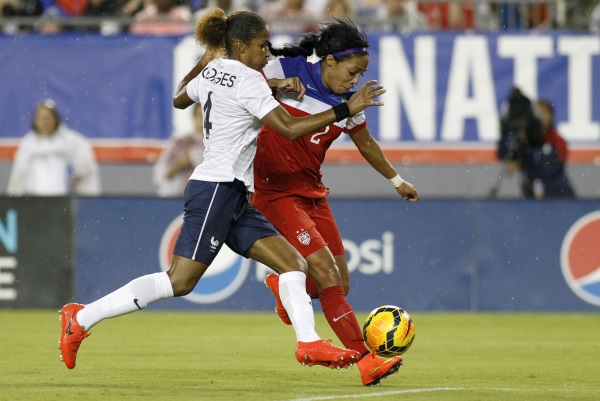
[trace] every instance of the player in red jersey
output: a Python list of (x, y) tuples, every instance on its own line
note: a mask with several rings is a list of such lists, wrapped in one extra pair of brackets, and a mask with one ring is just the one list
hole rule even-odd
[[(258, 137), (258, 147), (255, 162), (255, 192), (253, 203), (276, 227), (307, 261), (310, 275), (307, 279), (307, 292), (314, 298), (319, 298), (325, 315), (331, 327), (346, 347), (361, 352), (362, 358), (358, 364), (363, 385), (378, 385), (381, 378), (396, 372), (403, 362), (400, 357), (386, 359), (375, 356), (365, 345), (361, 329), (346, 296), (349, 290), (349, 273), (341, 236), (326, 198), (330, 190), (323, 185), (320, 169), (330, 144), (343, 133), (348, 135), (371, 166), (391, 182), (401, 197), (414, 203), (420, 199), (413, 185), (401, 179), (383, 153), (367, 127), (364, 113), (361, 112), (342, 121), (332, 124), (297, 141), (288, 140), (268, 126), (264, 125)], [(314, 114), (347, 100), (369, 64), (368, 41), (350, 20), (335, 19), (317, 32), (301, 36), (295, 45), (288, 45), (281, 49), (270, 48), (272, 55), (284, 57), (273, 60), (263, 68), (263, 73), (273, 89), (279, 80), (297, 76), (304, 85), (300, 96), (280, 90), (275, 93), (277, 100), (292, 115), (296, 117)], [(265, 282), (277, 297), (277, 313), (286, 324), (291, 323), (278, 296), (277, 274), (269, 274)], [(313, 64), (306, 60), (314, 51), (321, 60)]]

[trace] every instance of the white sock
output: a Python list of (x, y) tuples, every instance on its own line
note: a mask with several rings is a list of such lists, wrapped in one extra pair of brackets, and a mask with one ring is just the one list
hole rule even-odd
[(161, 299), (173, 297), (173, 289), (169, 278), (166, 272), (163, 272), (146, 275), (135, 279), (129, 283), (113, 292), (94, 302), (87, 305), (77, 313), (77, 321), (86, 331), (102, 320), (115, 317), (143, 309), (151, 303)]
[(312, 306), (311, 300), (306, 291), (306, 275), (302, 272), (294, 271), (281, 274), (279, 277), (279, 290), (280, 298), (289, 316), (297, 336), (297, 341), (308, 342), (318, 341), (320, 338), (315, 330), (314, 312)]

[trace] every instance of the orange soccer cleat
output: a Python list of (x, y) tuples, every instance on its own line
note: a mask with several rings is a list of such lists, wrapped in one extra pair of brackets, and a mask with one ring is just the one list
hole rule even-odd
[(275, 296), (277, 305), (275, 309), (278, 315), (283, 322), (288, 325), (291, 325), (292, 323), (286, 310), (281, 301), (279, 294), (279, 275), (274, 273), (269, 273), (266, 277), (264, 281), (266, 286), (272, 291)]
[(298, 342), (295, 353), (297, 359), (301, 364), (310, 366), (317, 365), (328, 367), (332, 369), (338, 369), (350, 367), (360, 359), (360, 353), (356, 351), (337, 347), (331, 344), (331, 340), (318, 340), (311, 342)]
[(364, 386), (376, 386), (380, 384), (380, 379), (385, 378), (392, 374), (396, 373), (402, 365), (402, 357), (397, 356), (387, 359), (376, 356), (374, 349), (370, 354), (366, 355), (361, 359), (357, 363), (361, 378)]
[(70, 369), (75, 368), (77, 352), (83, 339), (87, 337), (91, 334), (83, 330), (77, 321), (76, 316), (78, 311), (84, 308), (84, 305), (73, 303), (71, 303), (64, 306), (60, 311), (62, 331), (59, 340), (59, 348), (61, 351), (61, 358), (65, 364)]

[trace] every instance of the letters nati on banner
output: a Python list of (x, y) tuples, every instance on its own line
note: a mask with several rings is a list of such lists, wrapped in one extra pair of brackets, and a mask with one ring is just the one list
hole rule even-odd
[[(211, 304), (225, 300), (237, 292), (246, 280), (253, 262), (256, 268), (256, 280), (261, 283), (271, 270), (267, 266), (243, 257), (235, 253), (224, 244), (213, 263), (191, 293), (184, 297), (188, 301), (203, 304)], [(365, 275), (384, 274), (392, 274), (394, 264), (394, 233), (387, 231), (379, 238), (367, 239), (359, 243), (344, 238), (343, 242), (346, 252), (350, 272), (358, 272)], [(166, 272), (170, 267), (172, 252), (183, 221), (183, 213), (170, 223), (163, 234), (160, 244), (159, 256), (161, 269)]]
[[(386, 146), (411, 144), (424, 146), (441, 145), (457, 146), (490, 145), (498, 139), (498, 108), (512, 87), (519, 86), (529, 98), (549, 98), (555, 106), (557, 128), (569, 143), (599, 147), (598, 82), (600, 51), (600, 36), (558, 31), (545, 31), (532, 34), (420, 32), (413, 35), (368, 33), (372, 66), (361, 81), (376, 79), (386, 87), (385, 107), (367, 109), (365, 113), (372, 133)], [(173, 110), (164, 104), (170, 104), (172, 91), (198, 59), (201, 51), (191, 35), (176, 41), (145, 37), (128, 37), (126, 41), (107, 42), (103, 37), (65, 35), (58, 37), (23, 37), (16, 41), (0, 41), (0, 53), (19, 52), (19, 69), (10, 63), (0, 63), (0, 85), (5, 93), (17, 93), (25, 80), (36, 90), (27, 91), (16, 98), (7, 96), (0, 97), (0, 120), (4, 122), (0, 135), (0, 149), (14, 149), (22, 134), (29, 129), (30, 121), (25, 112), (10, 116), (10, 110), (28, 110), (41, 96), (54, 98), (58, 103), (70, 105), (64, 117), (73, 121), (73, 128), (84, 131), (91, 140), (122, 147), (131, 147), (143, 152), (156, 147), (171, 134), (170, 125), (177, 133), (191, 130), (190, 110)], [(107, 58), (130, 67), (116, 75), (104, 62)], [(164, 88), (152, 91), (154, 102), (147, 102), (147, 95), (132, 88)], [(286, 35), (273, 35), (273, 43), (289, 42), (291, 38)], [(143, 123), (131, 124), (130, 115), (148, 116)], [(83, 102), (76, 101), (85, 93), (96, 94)], [(229, 85), (233, 77), (214, 76)], [(41, 92), (47, 82), (53, 82), (50, 92)], [(63, 63), (68, 59), (79, 59), (80, 63)], [(97, 49), (91, 53), (85, 51), (90, 48)], [(29, 52), (19, 51), (26, 46)]]
[(600, 237), (600, 211), (596, 211), (585, 215), (575, 222), (567, 232), (563, 241), (561, 249), (561, 266), (563, 275), (571, 290), (581, 299), (591, 304), (600, 306), (600, 252), (598, 252), (598, 240)]

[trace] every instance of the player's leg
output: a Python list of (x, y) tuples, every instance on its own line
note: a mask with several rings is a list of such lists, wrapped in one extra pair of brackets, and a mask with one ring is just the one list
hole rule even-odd
[(272, 224), (255, 208), (248, 203), (246, 208), (236, 221), (229, 234), (227, 241), (227, 245), (236, 252), (266, 265), (279, 273), (278, 293), (289, 316), (297, 337), (296, 357), (299, 362), (310, 365), (316, 364), (336, 368), (347, 367), (352, 365), (360, 356), (357, 352), (333, 346), (327, 342), (321, 340), (315, 330), (314, 314), (311, 302), (305, 288), (305, 282), (307, 266), (305, 261), (299, 253), (280, 235)]
[[(135, 279), (113, 292), (87, 305), (69, 304), (62, 308), (61, 313), (62, 330), (59, 345), (61, 357), (69, 369), (75, 368), (76, 355), (82, 340), (90, 335), (89, 330), (102, 320), (141, 310), (153, 302), (170, 297), (185, 295), (191, 291), (202, 276), (216, 255), (226, 237), (236, 205), (236, 198), (232, 194), (232, 185), (191, 181), (186, 188), (185, 199), (185, 215), (183, 225), (177, 240), (169, 272), (162, 272), (145, 275)], [(217, 200), (215, 208), (209, 209), (210, 200)], [(243, 189), (238, 198), (245, 199), (245, 188), (242, 183)], [(218, 246), (213, 246), (213, 241), (217, 242)], [(205, 234), (211, 232), (211, 237)]]
[(321, 340), (315, 330), (314, 314), (309, 296), (306, 292), (305, 282), (306, 276), (303, 271), (306, 267), (306, 263), (299, 253), (280, 235), (258, 239), (248, 251), (247, 256), (264, 264), (279, 273), (279, 286), (278, 293), (294, 328), (297, 338), (296, 357), (298, 361), (309, 366), (320, 365), (332, 368), (345, 368), (354, 364), (361, 357), (358, 352), (333, 346), (328, 342)]
[(350, 275), (349, 271), (346, 257), (345, 253), (338, 255), (334, 255), (335, 262), (338, 268), (338, 271), (340, 275), (342, 285), (344, 289), (345, 295), (348, 296), (350, 289)]
[(355, 350), (363, 356), (369, 353), (370, 350), (365, 345), (361, 327), (358, 322), (351, 306), (347, 301), (344, 289), (341, 282), (341, 278), (333, 256), (328, 247), (323, 247), (312, 254), (307, 256), (306, 260), (309, 266), (309, 273), (321, 288), (319, 296), (323, 312), (330, 326), (343, 344), (347, 348)]
[[(263, 206), (269, 215), (275, 219), (278, 228), (282, 234), (304, 257), (309, 267), (309, 274), (321, 291), (317, 292), (321, 301), (324, 313), (330, 325), (346, 347), (357, 351), (362, 355), (368, 354), (369, 350), (365, 347), (361, 329), (357, 322), (351, 307), (346, 301), (340, 273), (326, 241), (320, 231), (324, 230), (338, 251), (343, 254), (342, 240), (330, 210), (325, 200), (304, 199), (295, 197), (277, 199)], [(275, 275), (268, 275), (267, 284), (277, 296), (274, 286), (271, 282), (275, 281)], [(280, 295), (279, 299), (283, 301)]]
[[(314, 228), (315, 224), (306, 213), (305, 208), (313, 204), (311, 200), (304, 199), (297, 197), (286, 197), (270, 200), (256, 194), (253, 198), (253, 203), (277, 228), (288, 242), (289, 242), (300, 252), (303, 257), (327, 245), (322, 239)], [(265, 280), (266, 286), (275, 293), (277, 302), (276, 311), (283, 322), (287, 324), (291, 324), (288, 316), (276, 293), (279, 278), (277, 274), (268, 274)], [(307, 275), (306, 282), (306, 290), (310, 297), (314, 299), (318, 299), (318, 289), (314, 279)]]
[(89, 330), (102, 320), (119, 316), (143, 309), (153, 302), (175, 296), (185, 295), (192, 290), (208, 266), (174, 254), (170, 272), (155, 273), (139, 277), (113, 292), (89, 304), (85, 305), (71, 303), (64, 306), (61, 311), (61, 320), (62, 328), (60, 341), (61, 357), (69, 369), (75, 368), (77, 352), (83, 339), (90, 335)]
[[(340, 233), (332, 213), (325, 199), (316, 204), (316, 209), (310, 214), (319, 232), (328, 243), (327, 247), (306, 257), (309, 267), (309, 274), (314, 277), (321, 289), (319, 295), (324, 314), (328, 322), (338, 337), (347, 348), (356, 350), (361, 353), (362, 359), (357, 363), (363, 385), (368, 386), (378, 385), (380, 380), (398, 371), (402, 364), (402, 357), (395, 357), (386, 359), (376, 356), (374, 352), (369, 352), (365, 344), (361, 326), (358, 322), (351, 306), (347, 301), (346, 296), (349, 290), (349, 273), (343, 245)], [(334, 281), (331, 277), (334, 271), (337, 276)]]

